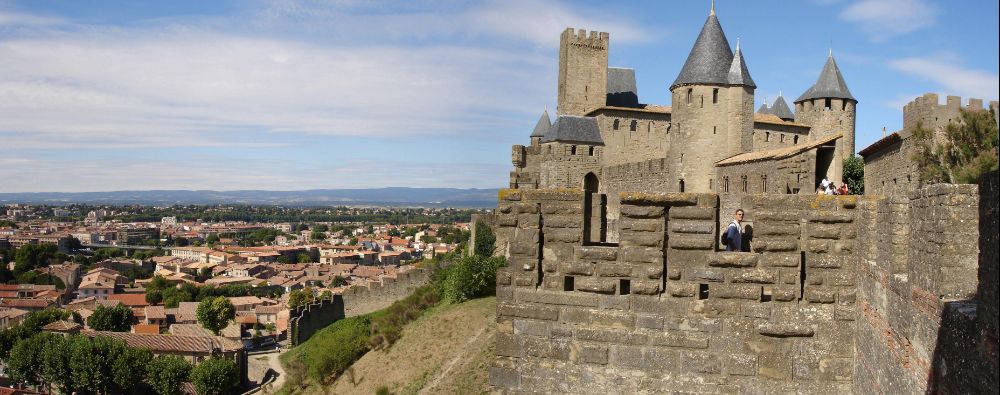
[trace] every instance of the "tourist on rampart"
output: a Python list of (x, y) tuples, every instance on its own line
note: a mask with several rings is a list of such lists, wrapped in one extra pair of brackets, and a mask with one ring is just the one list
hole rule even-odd
[(742, 246), (743, 232), (742, 222), (744, 217), (744, 212), (741, 208), (735, 211), (735, 218), (729, 225), (726, 230), (723, 237), (723, 241), (726, 246), (726, 251), (733, 251), (737, 252), (743, 250)]

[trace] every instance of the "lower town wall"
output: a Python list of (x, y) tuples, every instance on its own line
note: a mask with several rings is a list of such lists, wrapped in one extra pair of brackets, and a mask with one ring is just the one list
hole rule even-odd
[(427, 269), (414, 269), (413, 270), (397, 274), (396, 278), (383, 278), (381, 282), (374, 282), (365, 287), (359, 286), (351, 287), (341, 295), (335, 295), (330, 299), (324, 299), (290, 310), (289, 329), (289, 338), (293, 346), (303, 343), (319, 330), (343, 318), (366, 314), (388, 307), (392, 303), (412, 294), (415, 289), (429, 282), (430, 277)]
[[(498, 329), (495, 360), (490, 369), (490, 383), (501, 393), (654, 393), (668, 391), (720, 393), (806, 392), (811, 393), (965, 393), (997, 388), (997, 175), (987, 175), (981, 185), (931, 185), (904, 197), (772, 195), (719, 196), (712, 194), (668, 194), (620, 193), (619, 243), (584, 243), (582, 192), (570, 190), (502, 191), (496, 219), (497, 232), (507, 234), (510, 265), (497, 273)], [(730, 221), (728, 208), (739, 206), (746, 211), (754, 230), (750, 252), (722, 252), (718, 243), (719, 229)]]

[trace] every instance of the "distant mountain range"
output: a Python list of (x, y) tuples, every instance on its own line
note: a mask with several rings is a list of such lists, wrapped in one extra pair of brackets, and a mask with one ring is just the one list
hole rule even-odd
[(340, 206), (440, 207), (487, 208), (496, 206), (498, 189), (417, 188), (397, 187), (367, 189), (324, 189), (293, 191), (242, 190), (232, 191), (188, 190), (111, 191), (107, 192), (54, 192), (0, 193), (0, 203), (53, 204), (85, 203), (96, 204), (132, 204), (155, 205), (190, 204), (243, 204), (301, 206)]

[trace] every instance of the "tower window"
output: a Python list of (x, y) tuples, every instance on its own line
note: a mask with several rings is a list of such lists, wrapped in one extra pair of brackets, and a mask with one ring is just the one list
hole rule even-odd
[(595, 148), (592, 146), (591, 145), (588, 149), (588, 156), (593, 156)]
[(653, 123), (654, 122), (650, 121), (647, 126), (647, 132), (651, 132), (653, 124)]
[(842, 103), (842, 111), (846, 111), (847, 107), (847, 102), (845, 99)]
[(613, 130), (618, 130), (620, 126), (620, 121), (617, 119), (616, 118), (613, 122)]
[(799, 136), (795, 135), (797, 136), (793, 136), (793, 144), (797, 144), (798, 142), (798, 140)]
[(729, 192), (729, 177), (727, 176), (725, 177), (724, 178), (724, 182), (723, 191), (727, 193)]
[(717, 132), (717, 126), (713, 126), (713, 134), (716, 134)]
[(630, 124), (630, 131), (636, 131), (637, 129), (637, 122), (636, 120), (632, 120)]
[(680, 179), (679, 182), (679, 192), (684, 192), (685, 190), (685, 183), (683, 179)]
[(770, 134), (769, 132), (765, 132), (765, 142), (769, 142)]
[(767, 177), (766, 175), (762, 175), (762, 192), (765, 193), (767, 192)]
[(713, 94), (712, 103), (715, 104), (718, 102), (718, 94), (719, 90), (718, 88), (714, 88), (713, 90)]
[(577, 146), (575, 145), (574, 144), (571, 148), (571, 155), (576, 155), (577, 153)]
[(826, 98), (825, 101), (825, 109), (830, 110), (832, 107), (831, 100), (830, 98)]
[(784, 142), (784, 139), (785, 135), (784, 134), (780, 134), (779, 137), (779, 142), (782, 143)]
[(742, 191), (743, 193), (747, 193), (748, 191), (748, 184), (747, 175), (746, 177), (745, 175), (741, 177), (742, 183)]
[(692, 103), (693, 95), (693, 89), (691, 88), (690, 87), (687, 91), (686, 100), (687, 104), (691, 104)]

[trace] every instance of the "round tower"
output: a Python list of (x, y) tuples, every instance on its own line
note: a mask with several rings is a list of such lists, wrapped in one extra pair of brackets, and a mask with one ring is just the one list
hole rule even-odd
[(715, 162), (751, 150), (752, 140), (755, 84), (751, 78), (738, 43), (734, 54), (713, 9), (703, 27), (679, 75), (670, 87), (672, 99), (672, 129), (675, 134), (668, 157), (676, 179), (669, 190), (688, 192), (711, 192), (717, 189)]
[[(850, 92), (831, 52), (815, 84), (794, 101), (796, 122), (811, 126), (810, 135), (810, 141), (825, 137), (840, 134), (842, 137), (836, 141), (832, 161), (827, 175), (830, 180), (839, 184), (843, 182), (842, 178), (843, 160), (853, 155), (855, 151), (856, 99)], [(817, 174), (817, 179), (822, 179), (825, 174)]]

